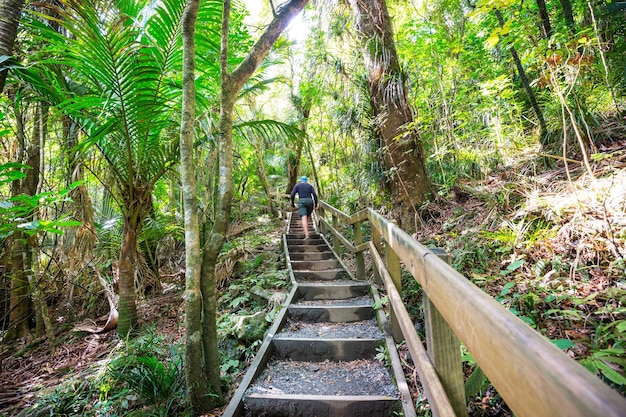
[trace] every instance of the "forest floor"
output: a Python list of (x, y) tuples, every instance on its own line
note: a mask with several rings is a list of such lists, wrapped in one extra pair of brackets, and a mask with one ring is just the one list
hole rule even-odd
[[(595, 180), (580, 166), (566, 168), (562, 165), (535, 175), (532, 163), (492, 174), (483, 180), (460, 182), (452, 189), (449, 197), (430, 204), (423, 212), (423, 226), (416, 237), (426, 244), (439, 246), (454, 254), (454, 267), (550, 339), (566, 341), (561, 347), (574, 359), (581, 361), (624, 395), (626, 383), (623, 365), (626, 355), (626, 268), (626, 142), (616, 144), (605, 153), (612, 156), (595, 162)], [(45, 391), (52, 392), (56, 386), (91, 377), (105, 369), (108, 359), (122, 344), (115, 331), (102, 334), (90, 334), (72, 331), (70, 325), (57, 334), (57, 352), (50, 357), (47, 341), (26, 340), (0, 346), (0, 415), (13, 416), (35, 403), (38, 394)], [(144, 299), (138, 304), (142, 324), (154, 328), (167, 345), (183, 345), (185, 314), (183, 299), (184, 277), (174, 270), (164, 274), (164, 292)], [(264, 269), (281, 262), (280, 235), (283, 231), (278, 221), (272, 233), (263, 228), (264, 245), (248, 249), (245, 255), (248, 262), (267, 254), (256, 273), (261, 275)], [(470, 402), (471, 416), (511, 416), (510, 412), (492, 387), (488, 386), (473, 395)], [(235, 271), (228, 286), (239, 286), (246, 273)], [(247, 370), (245, 362), (233, 377), (233, 381), (239, 380)], [(603, 359), (602, 352), (613, 351), (614, 361)], [(223, 308), (223, 314), (232, 311), (233, 300)], [(473, 370), (470, 362), (465, 366), (468, 373)], [(257, 233), (253, 228), (243, 234)]]

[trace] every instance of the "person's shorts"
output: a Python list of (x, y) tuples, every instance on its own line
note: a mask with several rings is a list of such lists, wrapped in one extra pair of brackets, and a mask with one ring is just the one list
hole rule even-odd
[(298, 212), (301, 217), (304, 216), (311, 216), (312, 213), (314, 208), (314, 204), (313, 199), (309, 198), (302, 198), (304, 199), (299, 199), (298, 204)]

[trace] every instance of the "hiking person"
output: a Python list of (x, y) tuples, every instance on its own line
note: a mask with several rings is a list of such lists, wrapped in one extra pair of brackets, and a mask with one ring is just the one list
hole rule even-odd
[(296, 194), (298, 194), (298, 212), (301, 217), (302, 224), (305, 235), (305, 239), (309, 239), (308, 226), (308, 219), (311, 215), (314, 208), (319, 209), (319, 204), (317, 195), (313, 186), (309, 184), (306, 176), (302, 176), (299, 183), (295, 185), (291, 193), (291, 206), (295, 209), (294, 199)]

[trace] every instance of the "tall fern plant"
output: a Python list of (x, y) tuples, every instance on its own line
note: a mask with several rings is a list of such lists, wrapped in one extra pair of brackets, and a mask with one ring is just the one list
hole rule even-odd
[(134, 282), (138, 236), (141, 231), (146, 216), (153, 207), (152, 194), (156, 183), (173, 165), (178, 155), (179, 100), (181, 92), (177, 79), (181, 66), (181, 49), (180, 26), (185, 0), (158, 2), (147, 0), (127, 0), (86, 2), (78, 0), (65, 0), (61, 9), (54, 10), (52, 14), (58, 17), (68, 36), (47, 30), (41, 24), (38, 29), (49, 41), (48, 53), (55, 58), (50, 64), (62, 67), (65, 74), (62, 81), (47, 88), (60, 90), (48, 96), (55, 97), (62, 112), (74, 118), (82, 126), (86, 139), (81, 145), (86, 149), (97, 148), (108, 164), (115, 184), (105, 184), (120, 203), (123, 219), (122, 238), (119, 261), (119, 333), (125, 336), (136, 323), (136, 306)]

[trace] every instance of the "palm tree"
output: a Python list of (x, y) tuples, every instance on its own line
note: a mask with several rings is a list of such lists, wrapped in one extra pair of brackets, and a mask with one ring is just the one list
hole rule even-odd
[(95, 146), (106, 161), (114, 183), (106, 184), (120, 205), (123, 220), (122, 239), (118, 264), (119, 274), (119, 317), (118, 332), (125, 337), (136, 323), (135, 276), (138, 238), (146, 217), (153, 208), (152, 194), (156, 183), (175, 163), (178, 157), (179, 100), (181, 92), (177, 79), (181, 66), (181, 46), (180, 27), (185, 1), (152, 2), (147, 0), (136, 0), (109, 2), (88, 2), (68, 0), (66, 9), (57, 12), (69, 37), (48, 30), (42, 25), (32, 24), (50, 43), (45, 53), (54, 57), (54, 64), (62, 67), (67, 74), (46, 86), (48, 95), (62, 111), (78, 122), (86, 134), (86, 140), (81, 144), (83, 151)]

